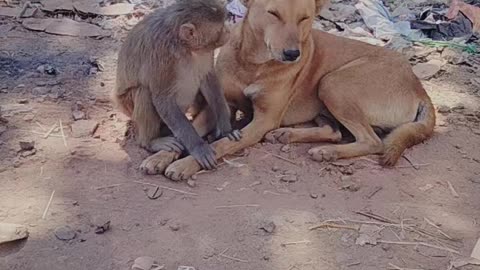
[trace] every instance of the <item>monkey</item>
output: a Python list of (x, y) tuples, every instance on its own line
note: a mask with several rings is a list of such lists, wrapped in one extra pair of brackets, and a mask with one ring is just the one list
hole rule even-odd
[(213, 169), (217, 165), (214, 151), (202, 137), (207, 134), (199, 134), (185, 114), (191, 106), (201, 106), (202, 100), (208, 107), (208, 123), (215, 123), (214, 132), (216, 138), (227, 137), (231, 140), (240, 140), (242, 134), (237, 130), (232, 130), (230, 119), (230, 111), (214, 69), (214, 50), (222, 46), (228, 41), (229, 31), (225, 24), (226, 13), (223, 6), (216, 0), (180, 0), (165, 8), (155, 10), (130, 30), (118, 54), (116, 86), (113, 92), (113, 98), (119, 109), (133, 120), (137, 135), (137, 142), (143, 147), (152, 152), (163, 150), (182, 152), (185, 148), (204, 169)]

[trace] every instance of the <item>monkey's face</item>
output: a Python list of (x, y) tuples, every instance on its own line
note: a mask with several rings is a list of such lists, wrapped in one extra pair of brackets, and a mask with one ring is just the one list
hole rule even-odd
[(258, 39), (263, 40), (270, 54), (271, 59), (284, 63), (294, 63), (299, 61), (302, 56), (302, 46), (308, 38), (311, 32), (316, 10), (316, 1), (312, 0), (249, 0), (249, 11), (247, 20)]
[(182, 25), (180, 29), (180, 37), (191, 51), (212, 51), (215, 49), (224, 45), (228, 42), (230, 36), (230, 32), (228, 28), (224, 23), (214, 22), (205, 22), (200, 25), (186, 24)]

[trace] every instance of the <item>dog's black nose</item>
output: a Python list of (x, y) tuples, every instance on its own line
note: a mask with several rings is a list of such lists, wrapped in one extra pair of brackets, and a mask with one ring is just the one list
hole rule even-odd
[(294, 61), (298, 59), (301, 53), (300, 54), (300, 50), (284, 50), (283, 53), (283, 57), (285, 61)]

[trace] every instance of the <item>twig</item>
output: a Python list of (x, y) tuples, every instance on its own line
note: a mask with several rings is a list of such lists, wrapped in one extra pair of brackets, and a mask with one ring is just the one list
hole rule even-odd
[(383, 187), (381, 186), (377, 186), (370, 194), (365, 197), (369, 199), (370, 199), (383, 189)]
[(428, 247), (440, 250), (446, 251), (457, 254), (460, 254), (460, 252), (456, 250), (445, 247), (438, 246), (423, 242), (399, 242), (391, 241), (379, 240), (376, 242), (380, 243), (398, 245), (404, 245), (423, 246)]
[(335, 223), (324, 222), (324, 223), (314, 226), (309, 228), (309, 230), (314, 230), (324, 228), (328, 228), (345, 229), (354, 230), (358, 231), (358, 226), (348, 225), (335, 224)]
[(45, 126), (42, 125), (39, 121), (35, 121), (36, 124), (44, 131), (46, 131), (47, 130)]
[(297, 163), (292, 160), (289, 159), (279, 155), (275, 154), (272, 153), (265, 150), (259, 149), (255, 149), (257, 150), (265, 153), (282, 160), (295, 165), (298, 166), (300, 166)]
[(222, 206), (218, 206), (214, 208), (216, 209), (228, 209), (232, 208), (249, 207), (260, 207), (260, 205), (252, 204), (248, 204), (244, 205), (236, 205)]
[(110, 188), (121, 186), (123, 184), (112, 184), (112, 185), (97, 187), (93, 188), (96, 190), (100, 190)]
[(168, 190), (180, 193), (185, 195), (198, 196), (198, 194), (184, 191), (181, 190), (168, 187), (154, 184), (138, 181), (132, 181), (135, 183), (146, 185), (152, 186), (155, 187), (159, 187)]
[(40, 177), (44, 176), (43, 175), (44, 168), (45, 167), (41, 166), (40, 171)]
[(281, 246), (283, 247), (295, 245), (307, 244), (311, 244), (312, 242), (308, 240), (303, 240), (305, 241), (300, 241), (292, 242), (282, 243)]
[(440, 227), (435, 224), (435, 223), (428, 219), (429, 218), (424, 217), (424, 219), (428, 224), (437, 229), (438, 232), (447, 238), (451, 240), (455, 240), (454, 239), (440, 229)]
[(389, 263), (389, 266), (393, 268), (391, 269), (398, 270), (424, 270), (422, 269), (418, 269), (406, 268), (402, 268), (391, 263)]
[(65, 147), (68, 147), (67, 144), (66, 138), (64, 132), (62, 122), (63, 121), (59, 120), (60, 125), (60, 129), (62, 137)]
[(42, 216), (42, 220), (43, 218), (45, 221), (47, 213), (49, 209), (55, 193), (55, 190), (53, 190), (49, 200)]
[(50, 135), (54, 130), (57, 126), (57, 124), (55, 124), (44, 134), (43, 138), (45, 139), (49, 137)]
[(235, 261), (244, 263), (248, 263), (249, 261), (241, 259), (226, 255), (224, 254), (230, 249), (228, 248), (223, 251), (223, 252), (219, 254), (219, 256), (225, 258)]
[(402, 158), (406, 160), (415, 170), (417, 170), (420, 168), (412, 162), (407, 156), (403, 155)]
[(452, 194), (455, 198), (459, 198), (460, 197), (459, 194), (458, 194), (450, 181), (447, 181), (448, 186)]
[(370, 213), (357, 211), (355, 213), (363, 216), (366, 217), (382, 222), (394, 224), (392, 223), (396, 223), (389, 219), (373, 213)]

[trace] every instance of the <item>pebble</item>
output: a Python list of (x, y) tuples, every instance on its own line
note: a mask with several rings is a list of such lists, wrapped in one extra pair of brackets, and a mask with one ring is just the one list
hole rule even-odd
[(316, 199), (320, 196), (319, 195), (315, 193), (311, 193), (310, 196), (312, 199)]
[(286, 145), (282, 146), (280, 150), (285, 153), (289, 153), (291, 150), (291, 146), (289, 145)]
[(19, 145), (21, 149), (21, 150), (25, 151), (29, 151), (34, 149), (35, 147), (35, 141), (21, 141), (20, 140)]
[(100, 124), (96, 121), (92, 120), (79, 120), (72, 124), (71, 129), (72, 127), (72, 133), (73, 137), (78, 138), (90, 136), (92, 136), (95, 132), (99, 125)]
[(68, 226), (63, 226), (65, 227), (60, 227), (56, 229), (54, 233), (57, 239), (64, 241), (66, 241), (74, 239), (76, 236), (76, 232), (73, 230)]
[(86, 114), (82, 111), (76, 110), (72, 112), (72, 116), (75, 121), (82, 120), (86, 119)]
[(27, 104), (30, 102), (26, 99), (21, 99), (17, 102), (20, 104)]
[(35, 155), (37, 151), (35, 150), (37, 149), (31, 149), (33, 150), (22, 151), (20, 154), (20, 156), (24, 158)]
[(444, 114), (450, 113), (451, 112), (451, 108), (448, 106), (444, 105), (440, 105), (438, 108), (438, 112)]
[(180, 266), (176, 269), (179, 270), (195, 270), (195, 268), (191, 266)]
[(293, 183), (298, 181), (298, 177), (295, 175), (286, 175), (281, 178), (281, 181), (289, 183)]
[(273, 172), (277, 172), (281, 170), (280, 169), (278, 166), (273, 166), (272, 169)]
[(152, 200), (155, 200), (159, 198), (163, 195), (163, 189), (157, 186), (158, 187), (153, 187), (148, 189), (147, 193), (147, 197)]
[(191, 179), (192, 180), (188, 180), (187, 183), (187, 185), (192, 188), (196, 187), (196, 181), (195, 181)]
[(111, 221), (105, 221), (107, 222), (103, 222), (101, 225), (97, 225), (95, 229), (95, 234), (103, 234), (109, 230), (110, 230)]
[(272, 233), (274, 232), (276, 228), (276, 224), (272, 221), (268, 221), (270, 222), (266, 222), (260, 226), (260, 229), (266, 232), (271, 234)]
[(23, 120), (27, 122), (31, 122), (35, 117), (35, 115), (33, 114), (26, 114), (23, 118)]
[(176, 223), (172, 223), (174, 224), (170, 224), (169, 227), (171, 230), (175, 232), (180, 230), (181, 227), (180, 224)]

